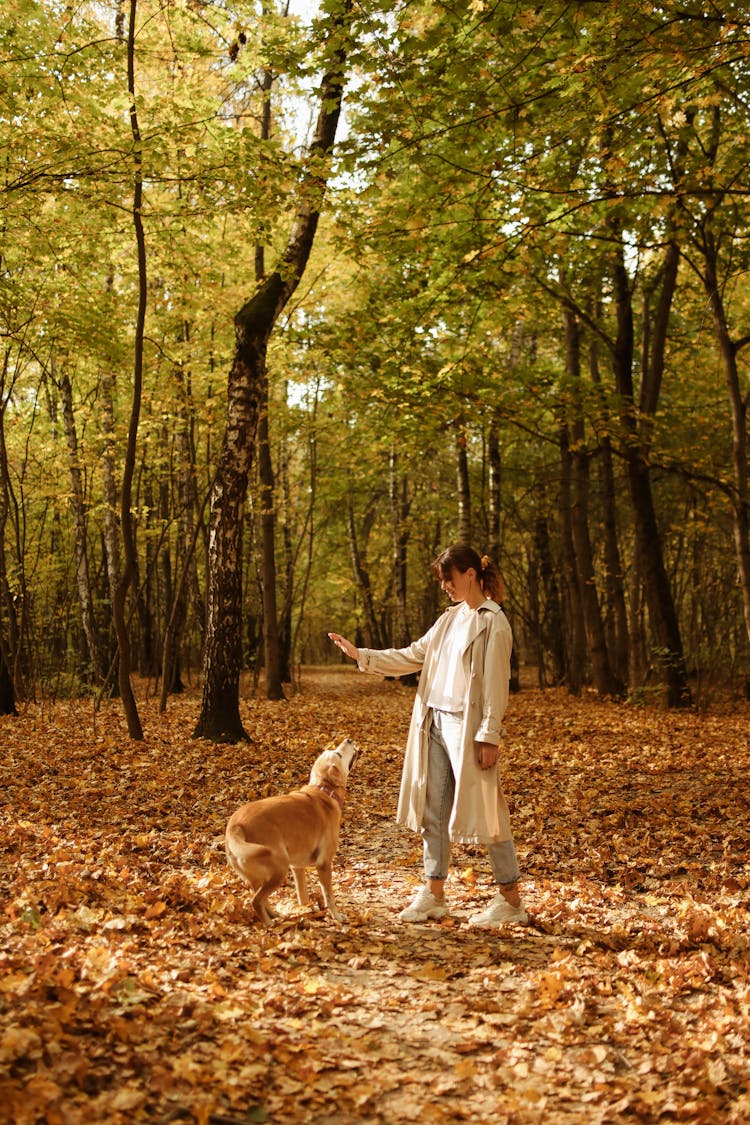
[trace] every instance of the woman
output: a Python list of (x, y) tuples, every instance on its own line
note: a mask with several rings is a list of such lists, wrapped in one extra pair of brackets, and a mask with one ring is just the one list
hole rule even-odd
[(518, 889), (519, 874), (507, 804), (498, 782), (498, 749), (509, 692), (512, 635), (510, 626), (498, 602), (502, 599), (502, 581), (494, 563), (469, 547), (455, 545), (442, 552), (431, 568), (453, 603), (423, 637), (404, 649), (359, 649), (339, 634), (328, 633), (333, 642), (364, 671), (384, 675), (402, 675), (421, 670), (407, 743), (396, 821), (422, 833), (425, 883), (399, 917), (409, 923), (448, 915), (444, 886), (450, 862), (451, 842), (483, 843), (487, 848), (498, 892), (486, 909), (469, 917), (469, 925), (493, 928), (528, 920)]

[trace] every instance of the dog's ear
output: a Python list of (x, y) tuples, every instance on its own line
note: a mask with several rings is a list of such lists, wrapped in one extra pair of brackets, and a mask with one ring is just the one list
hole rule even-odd
[(345, 787), (347, 782), (347, 774), (343, 767), (340, 755), (333, 751), (328, 751), (321, 755), (315, 762), (312, 768), (310, 779), (311, 784), (326, 784), (333, 787), (340, 788)]
[(341, 788), (346, 787), (347, 781), (347, 774), (339, 762), (334, 762), (325, 765), (322, 778), (324, 783), (336, 788)]

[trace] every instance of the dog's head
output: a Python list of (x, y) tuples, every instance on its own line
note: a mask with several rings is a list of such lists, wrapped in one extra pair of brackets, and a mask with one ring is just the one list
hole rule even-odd
[(310, 776), (310, 784), (320, 785), (324, 784), (339, 789), (346, 787), (348, 776), (359, 754), (359, 749), (351, 739), (344, 739), (335, 749), (327, 750), (320, 754), (313, 765)]

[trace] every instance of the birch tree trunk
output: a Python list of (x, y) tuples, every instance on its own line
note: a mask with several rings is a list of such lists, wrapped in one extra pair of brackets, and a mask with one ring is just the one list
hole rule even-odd
[(293, 229), (278, 268), (264, 280), (235, 317), (235, 349), (228, 382), (226, 426), (211, 498), (207, 586), (207, 624), (203, 666), (203, 707), (193, 735), (219, 742), (250, 740), (240, 718), (239, 693), (242, 657), (242, 523), (250, 469), (255, 451), (259, 410), (262, 402), (268, 341), (280, 315), (297, 286), (309, 260), (327, 182), (327, 172), (322, 170), (334, 143), (339, 119), (346, 54), (343, 42), (350, 15), (348, 4), (332, 16), (327, 46), (328, 70), (321, 82), (320, 105), (314, 137), (307, 155), (307, 171), (299, 188), (299, 200)]

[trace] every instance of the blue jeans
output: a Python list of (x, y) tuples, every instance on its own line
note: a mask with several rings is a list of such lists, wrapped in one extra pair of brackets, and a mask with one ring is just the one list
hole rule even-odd
[[(443, 879), (447, 876), (451, 853), (449, 826), (455, 790), (455, 781), (448, 746), (457, 754), (460, 746), (462, 716), (432, 710), (429, 737), (427, 787), (425, 807), (421, 830), (423, 846), (425, 876), (429, 879)], [(516, 882), (520, 876), (513, 840), (486, 844), (495, 882), (502, 885)]]

